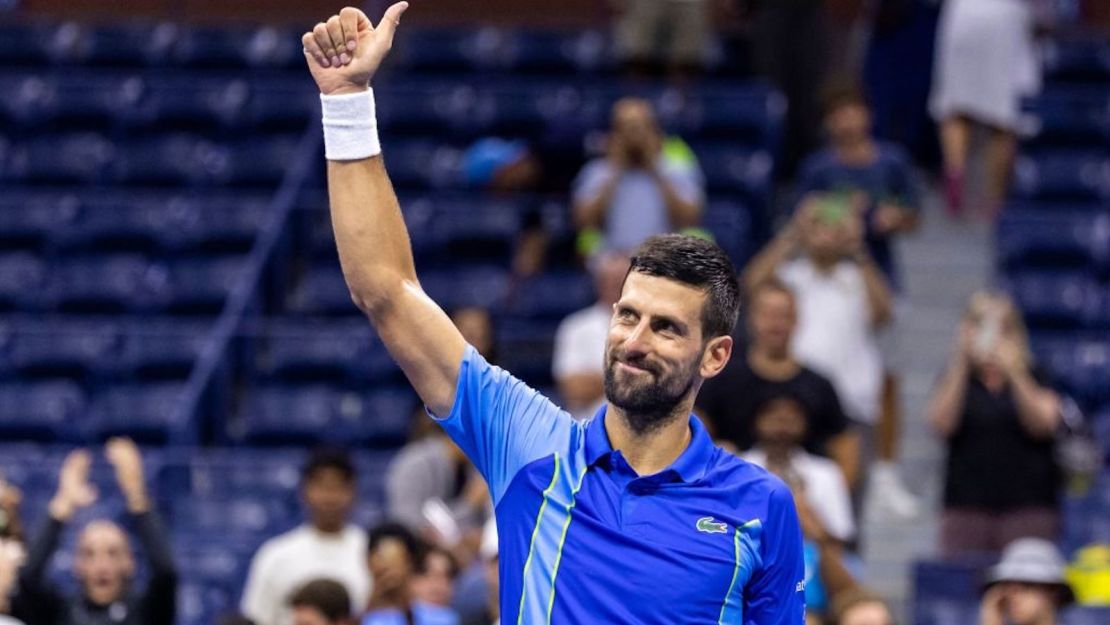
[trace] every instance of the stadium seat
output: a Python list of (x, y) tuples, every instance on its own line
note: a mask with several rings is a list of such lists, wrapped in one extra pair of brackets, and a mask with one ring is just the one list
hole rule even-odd
[(109, 166), (120, 154), (113, 142), (103, 135), (89, 132), (38, 136), (13, 147), (7, 163), (6, 177), (17, 182), (29, 184), (94, 184), (102, 181)]
[(113, 175), (117, 183), (135, 185), (180, 187), (210, 185), (228, 178), (231, 166), (229, 154), (221, 146), (195, 135), (179, 133), (145, 138), (129, 142), (121, 147), (121, 156), (115, 164)]
[(1041, 212), (1018, 212), (1011, 210), (1003, 214), (997, 227), (996, 241), (998, 257), (1004, 267), (1013, 268), (1065, 268), (1082, 269), (1102, 264), (1105, 257), (1110, 256), (1107, 247), (1110, 242), (1110, 215), (1095, 216), (1087, 213)]
[(976, 623), (978, 619), (979, 606), (977, 601), (959, 601), (937, 600), (924, 602), (918, 601), (915, 606), (913, 624), (918, 625), (965, 625)]
[(1067, 273), (1052, 271), (1034, 271), (1030, 270), (1011, 275), (1007, 278), (1008, 288), (1025, 317), (1028, 324), (1033, 328), (1046, 329), (1092, 325), (1098, 323), (1101, 301), (1097, 286), (1085, 273)]
[(228, 256), (176, 261), (168, 264), (170, 290), (169, 311), (178, 314), (218, 314), (223, 307), (229, 294), (236, 284), (242, 280), (243, 270), (246, 265), (246, 259), (241, 256)]
[(1110, 364), (1110, 342), (1105, 340), (1074, 338), (1035, 338), (1033, 342), (1033, 349), (1040, 362), (1046, 366), (1057, 382), (1077, 399), (1089, 405), (1097, 405), (1101, 402), (1110, 400), (1110, 388), (1106, 383), (1106, 372)]
[(1104, 607), (1074, 607), (1064, 611), (1061, 617), (1063, 625), (1103, 625), (1110, 622), (1110, 608)]
[(122, 344), (117, 361), (121, 373), (140, 380), (182, 380), (187, 378), (206, 343), (211, 340), (210, 335), (214, 322), (164, 318), (160, 319), (146, 319), (126, 323), (122, 329)]
[(231, 441), (268, 445), (306, 444), (310, 442), (354, 445), (371, 443), (396, 445), (405, 439), (414, 402), (413, 394), (405, 389), (386, 389), (367, 392), (339, 389), (331, 386), (318, 384), (305, 386), (278, 386), (256, 387), (247, 398), (240, 414), (225, 426)]
[(554, 339), (559, 320), (534, 320), (511, 317), (500, 317), (495, 324), (496, 338), (496, 363), (535, 388), (546, 387), (552, 385), (552, 374), (551, 367)]
[(595, 30), (575, 31), (561, 31), (530, 29), (519, 29), (505, 34), (500, 56), (502, 69), (522, 75), (579, 75), (587, 73), (596, 73), (612, 69), (614, 65), (607, 34)]
[(716, 243), (724, 250), (738, 267), (744, 266), (754, 251), (752, 217), (745, 202), (741, 198), (727, 199), (710, 200), (706, 205), (702, 219), (702, 226), (712, 234)]
[(414, 140), (392, 139), (386, 136), (384, 149), (390, 156), (389, 172), (392, 183), (400, 189), (444, 189), (457, 188), (462, 184), (461, 168), (462, 150), (430, 140)]
[(83, 313), (106, 313), (147, 312), (161, 309), (165, 305), (170, 286), (169, 273), (163, 268), (148, 262), (145, 258), (135, 255), (111, 255), (68, 258), (57, 262), (52, 267), (50, 279), (45, 289), (45, 297), (58, 312)]
[(287, 296), (287, 307), (290, 311), (302, 314), (345, 315), (351, 316), (360, 314), (352, 301), (349, 289), (348, 289), (337, 263), (311, 268), (298, 280)]
[(179, 28), (171, 23), (151, 24), (97, 25), (93, 27), (82, 27), (78, 37), (78, 43), (66, 60), (70, 62), (93, 67), (118, 68), (137, 68), (162, 65), (166, 63), (169, 52), (179, 34)]
[(54, 232), (62, 229), (79, 214), (80, 201), (76, 195), (71, 193), (51, 194), (9, 192), (0, 194), (0, 250), (45, 250), (48, 241)]
[(271, 78), (251, 82), (250, 95), (244, 107), (239, 122), (256, 131), (303, 131), (310, 120), (318, 114), (319, 104), (319, 93), (302, 81), (286, 83)]
[(262, 137), (253, 137), (225, 145), (230, 162), (229, 174), (219, 182), (237, 187), (259, 186), (269, 188), (276, 188), (295, 159), (301, 138), (296, 135), (270, 135)]
[(1045, 49), (1043, 55), (1045, 71), (1049, 80), (1055, 82), (1086, 83), (1104, 83), (1110, 79), (1110, 54), (1104, 41), (1096, 37), (1083, 39), (1063, 39), (1051, 41)]
[(84, 414), (86, 399), (79, 385), (71, 381), (56, 380), (32, 383), (25, 381), (0, 383), (0, 432), (7, 440), (30, 440), (48, 442), (60, 441), (67, 442), (80, 442), (82, 437), (74, 424), (79, 423)]
[(46, 280), (48, 270), (45, 262), (36, 255), (24, 252), (0, 254), (0, 310), (34, 310), (40, 307), (41, 301), (39, 288)]
[(177, 531), (215, 535), (237, 534), (243, 536), (271, 535), (288, 528), (296, 521), (287, 504), (256, 496), (250, 497), (240, 495), (234, 498), (214, 499), (181, 498), (174, 501), (172, 513), (172, 527)]
[(7, 354), (11, 367), (24, 377), (37, 378), (67, 377), (79, 380), (108, 378), (113, 374), (120, 345), (119, 327), (112, 321), (66, 319), (53, 321), (20, 322), (13, 327), (10, 347)]
[(1015, 169), (1013, 192), (1020, 199), (1077, 201), (1086, 202), (1100, 200), (1110, 196), (1110, 161), (1099, 151), (1055, 150), (1020, 156)]
[(389, 67), (408, 74), (425, 74), (456, 75), (496, 67), (503, 48), (503, 36), (498, 29), (486, 28), (475, 31), (455, 29), (435, 29), (425, 28), (399, 32), (394, 45), (397, 54), (391, 57)]
[(152, 384), (132, 384), (113, 386), (103, 390), (93, 396), (85, 427), (88, 441), (101, 441), (113, 436), (128, 436), (141, 443), (161, 445), (170, 444), (196, 444), (196, 433), (189, 415), (179, 415), (178, 410), (182, 404), (183, 383), (167, 382)]
[(505, 303), (510, 290), (510, 275), (503, 267), (492, 265), (468, 265), (447, 269), (440, 269), (421, 272), (420, 281), (425, 292), (442, 307), (448, 311), (459, 308), (476, 306), (498, 311)]
[(301, 469), (305, 459), (304, 448), (277, 449), (226, 448), (193, 455), (184, 467), (170, 467), (159, 476), (159, 485), (174, 492), (180, 492), (199, 499), (226, 499), (248, 496), (264, 497), (268, 500), (282, 501), (284, 506), (291, 508), (296, 505), (296, 491), (300, 481)]
[(705, 182), (710, 192), (716, 191), (725, 193), (742, 194), (751, 206), (765, 206), (769, 197), (773, 160), (770, 153), (760, 150), (751, 150), (724, 144), (696, 144), (692, 146), (705, 176)]
[(262, 345), (255, 359), (255, 366), (264, 379), (301, 382), (312, 381), (357, 385), (369, 382), (397, 381), (400, 372), (366, 320), (356, 316), (351, 321), (339, 320), (314, 323), (306, 320), (276, 321), (267, 324)]
[(0, 24), (0, 64), (8, 66), (41, 66), (50, 62), (49, 45), (53, 28), (48, 24), (29, 25), (15, 22)]
[(1025, 146), (1034, 150), (1046, 147), (1064, 148), (1069, 147), (1104, 148), (1110, 145), (1110, 98), (1104, 90), (1096, 88), (1050, 89), (1026, 104), (1026, 111), (1032, 119), (1034, 136), (1024, 142)]
[(570, 314), (589, 306), (595, 301), (594, 284), (589, 274), (582, 272), (550, 272), (528, 278), (515, 285), (512, 291), (507, 312), (515, 316), (536, 319), (560, 320)]

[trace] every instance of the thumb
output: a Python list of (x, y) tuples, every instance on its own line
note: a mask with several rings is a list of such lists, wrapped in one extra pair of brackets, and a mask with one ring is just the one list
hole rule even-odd
[(406, 11), (409, 6), (409, 2), (403, 1), (392, 5), (387, 9), (375, 30), (383, 34), (384, 41), (387, 45), (391, 45), (402, 14)]

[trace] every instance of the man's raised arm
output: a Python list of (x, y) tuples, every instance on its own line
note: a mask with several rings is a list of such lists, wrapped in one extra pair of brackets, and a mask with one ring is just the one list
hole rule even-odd
[(424, 402), (435, 414), (445, 415), (452, 409), (460, 364), (465, 350), (465, 341), (445, 313), (421, 290), (415, 271), (408, 234), (378, 146), (370, 81), (389, 50), (401, 15), (409, 3), (401, 1), (388, 8), (376, 29), (361, 10), (347, 7), (302, 37), (307, 64), (322, 94), (331, 215), (343, 274), (355, 304), (369, 317), (386, 346)]

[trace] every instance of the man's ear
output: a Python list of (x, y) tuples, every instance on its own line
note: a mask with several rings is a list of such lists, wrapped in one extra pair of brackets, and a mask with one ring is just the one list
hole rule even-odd
[(724, 335), (709, 340), (703, 354), (699, 373), (703, 379), (708, 379), (716, 376), (724, 369), (731, 357), (734, 343), (732, 336)]

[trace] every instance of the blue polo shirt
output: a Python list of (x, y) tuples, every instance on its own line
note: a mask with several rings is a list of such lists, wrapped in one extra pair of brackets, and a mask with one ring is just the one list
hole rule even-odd
[(672, 466), (652, 476), (639, 476), (609, 442), (605, 427), (605, 408), (586, 423), (578, 423), (542, 395), (483, 358), (469, 345), (462, 360), (452, 413), (438, 421), (477, 466), (489, 484), (496, 511), (500, 554), (501, 622), (506, 625), (559, 623), (801, 625), (804, 621), (804, 568), (801, 534), (790, 490), (776, 477), (716, 447), (696, 417), (690, 416), (692, 441)]

